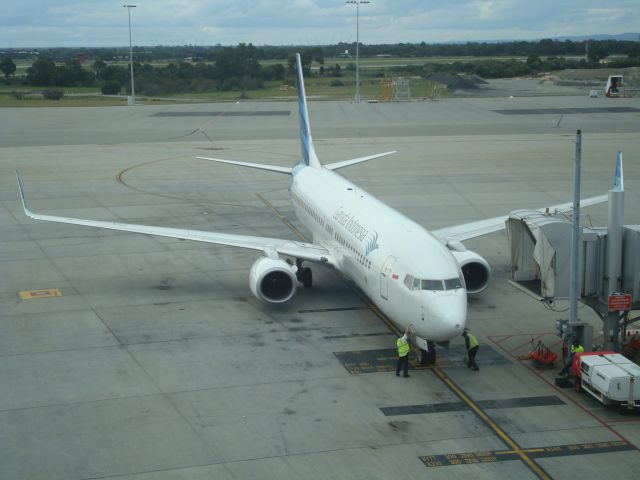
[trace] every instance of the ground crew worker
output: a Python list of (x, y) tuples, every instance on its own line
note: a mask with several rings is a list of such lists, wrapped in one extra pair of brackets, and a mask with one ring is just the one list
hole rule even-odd
[(404, 373), (403, 377), (411, 377), (408, 373), (408, 368), (409, 352), (411, 348), (407, 337), (409, 329), (411, 325), (410, 323), (406, 329), (403, 336), (398, 338), (396, 343), (398, 351), (398, 359), (396, 372), (396, 376), (399, 376), (401, 367), (403, 367)]
[(467, 353), (467, 357), (465, 357), (465, 364), (474, 371), (480, 370), (475, 360), (476, 355), (479, 348), (479, 344), (475, 336), (471, 333), (465, 328), (462, 335), (465, 339), (465, 345)]
[(574, 357), (575, 357), (576, 353), (584, 353), (584, 347), (580, 344), (578, 339), (574, 339), (571, 347), (569, 356), (567, 362), (562, 370), (561, 369), (560, 375), (564, 375), (568, 373), (572, 365)]

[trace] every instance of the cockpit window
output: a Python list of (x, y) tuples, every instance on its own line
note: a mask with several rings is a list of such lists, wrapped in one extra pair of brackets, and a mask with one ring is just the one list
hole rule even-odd
[(424, 290), (443, 290), (443, 281), (441, 280), (429, 280), (423, 279), (421, 282), (421, 289)]
[(413, 290), (414, 277), (411, 275), (407, 274), (405, 277), (404, 282), (405, 286), (410, 290)]
[(409, 274), (405, 275), (404, 284), (410, 290), (428, 290), (432, 291), (453, 290), (463, 288), (463, 284), (461, 278), (456, 278), (441, 280), (422, 279), (416, 278)]
[(445, 290), (452, 290), (456, 289), (463, 288), (463, 286), (461, 281), (459, 277), (456, 278), (444, 280), (445, 286)]

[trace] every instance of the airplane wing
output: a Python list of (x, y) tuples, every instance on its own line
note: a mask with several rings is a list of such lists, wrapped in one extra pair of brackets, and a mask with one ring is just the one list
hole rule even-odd
[(253, 163), (230, 160), (219, 159), (207, 157), (198, 156), (195, 158), (211, 161), (228, 164), (246, 167), (269, 171), (286, 174), (291, 174), (293, 169), (289, 167), (284, 167), (269, 165)]
[(28, 207), (18, 173), (16, 175), (22, 205), (26, 215), (33, 219), (54, 222), (79, 225), (99, 228), (167, 237), (208, 243), (225, 245), (261, 251), (274, 250), (281, 254), (319, 263), (334, 265), (333, 257), (330, 251), (324, 247), (310, 243), (284, 239), (231, 234), (194, 230), (131, 224), (118, 222), (82, 219), (40, 214), (31, 211)]
[[(504, 229), (508, 215), (488, 219), (431, 231), (431, 233), (445, 243), (453, 241), (462, 241), (498, 231)], [(618, 150), (616, 158), (616, 166), (614, 174), (613, 189), (617, 191), (623, 191), (623, 174), (622, 153)], [(538, 209), (539, 212), (547, 214), (567, 213), (573, 211), (573, 202), (568, 202), (546, 208)], [(608, 200), (608, 194), (598, 196), (580, 200), (580, 206), (585, 207), (607, 202)]]
[(327, 169), (331, 170), (335, 170), (352, 165), (370, 160), (381, 157), (396, 153), (398, 151), (391, 151), (383, 153), (362, 157), (352, 159), (338, 162), (331, 163), (324, 166)]
[[(245, 162), (198, 156), (195, 158), (211, 161), (228, 164), (252, 168), (280, 173), (288, 174), (292, 173), (293, 168)], [(382, 153), (332, 163), (324, 166), (326, 169), (335, 170), (385, 156), (396, 153), (396, 150)]]
[[(446, 243), (450, 241), (462, 241), (495, 232), (504, 229), (508, 215), (506, 215), (492, 218), (444, 228), (430, 231), (434, 236)], [(552, 213), (550, 214), (571, 212), (573, 208), (573, 201), (546, 208), (538, 209), (541, 213)], [(580, 201), (580, 206), (584, 207), (607, 202), (608, 198), (607, 194), (585, 199)]]

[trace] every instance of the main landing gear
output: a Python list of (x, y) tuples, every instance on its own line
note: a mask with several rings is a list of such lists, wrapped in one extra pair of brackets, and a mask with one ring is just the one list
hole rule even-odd
[(297, 270), (296, 275), (297, 279), (301, 282), (304, 288), (311, 288), (313, 283), (312, 272), (310, 268), (302, 266), (302, 260), (296, 258), (296, 264)]

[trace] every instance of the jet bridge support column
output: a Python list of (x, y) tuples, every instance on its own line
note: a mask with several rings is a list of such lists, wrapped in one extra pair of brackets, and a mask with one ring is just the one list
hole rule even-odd
[[(623, 230), (624, 214), (624, 190), (610, 190), (608, 193), (609, 198), (608, 207), (608, 222), (607, 233), (608, 295), (621, 291), (622, 267)], [(609, 311), (604, 320), (603, 332), (604, 334), (604, 346), (605, 350), (619, 351), (619, 331), (620, 317), (618, 311)]]
[(578, 339), (581, 345), (590, 350), (592, 346), (592, 334), (589, 326), (585, 323), (580, 321), (578, 317), (577, 306), (579, 295), (579, 259), (581, 251), (580, 207), (581, 167), (581, 131), (579, 128), (576, 133), (575, 149), (574, 182), (574, 193), (572, 219), (572, 236), (570, 266), (569, 311), (568, 331), (565, 338), (571, 343), (573, 339)]
[(574, 182), (574, 190), (572, 228), (572, 240), (570, 270), (570, 308), (569, 321), (571, 326), (579, 321), (577, 317), (578, 287), (578, 261), (580, 246), (580, 193), (581, 161), (581, 130), (577, 130), (576, 136), (575, 157)]

